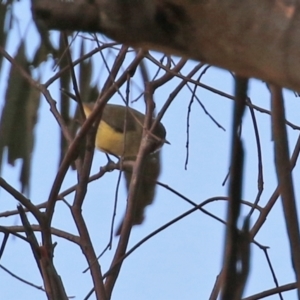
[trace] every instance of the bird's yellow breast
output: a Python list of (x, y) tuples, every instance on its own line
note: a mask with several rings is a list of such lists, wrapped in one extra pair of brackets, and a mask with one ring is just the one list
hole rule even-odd
[[(133, 158), (137, 156), (139, 149), (143, 133), (143, 125), (145, 117), (146, 116), (133, 109), (118, 105), (107, 104), (103, 111), (102, 118), (99, 124), (97, 131), (95, 143), (96, 148), (106, 153), (121, 157), (122, 156), (126, 158)], [(166, 132), (161, 122), (154, 133), (157, 137), (164, 139)], [(156, 139), (151, 139), (153, 148), (149, 151), (153, 152), (161, 147), (161, 142)], [(88, 118), (93, 108), (93, 104), (83, 104), (85, 114)]]
[(132, 157), (136, 156), (139, 149), (141, 138), (141, 130), (138, 130), (138, 132), (132, 131), (128, 131), (124, 134), (114, 130), (115, 129), (108, 125), (105, 121), (101, 120), (98, 129), (96, 136), (95, 146), (102, 151), (107, 153), (116, 155), (117, 156)]

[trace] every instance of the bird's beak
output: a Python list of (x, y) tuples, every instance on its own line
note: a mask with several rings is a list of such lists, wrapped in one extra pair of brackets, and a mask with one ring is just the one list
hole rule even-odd
[(171, 145), (171, 144), (168, 140), (164, 139), (162, 139), (162, 143), (164, 144), (168, 144)]

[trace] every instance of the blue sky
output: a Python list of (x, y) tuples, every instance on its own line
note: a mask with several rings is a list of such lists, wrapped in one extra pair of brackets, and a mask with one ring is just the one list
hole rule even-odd
[[(166, 300), (171, 299), (208, 299), (222, 264), (225, 226), (203, 213), (197, 211), (155, 236), (135, 251), (124, 263), (113, 293), (112, 299)], [(159, 181), (176, 190), (195, 202), (200, 203), (212, 197), (227, 195), (227, 185), (221, 186), (229, 167), (229, 150), (231, 134), (232, 101), (198, 87), (196, 94), (209, 112), (227, 131), (222, 130), (213, 123), (197, 103), (193, 103), (190, 124), (190, 148), (188, 169), (184, 169), (186, 152), (186, 117), (191, 94), (186, 87), (176, 98), (162, 120), (167, 130), (167, 138), (171, 144), (162, 148), (163, 168)], [(46, 200), (57, 171), (59, 153), (58, 152), (59, 128), (49, 109), (47, 102), (42, 98), (36, 130), (36, 143), (34, 148), (30, 199), (37, 204)], [(83, 211), (96, 252), (100, 254), (107, 244), (118, 174), (116, 171), (90, 184), (84, 204)], [(280, 285), (294, 282), (281, 204), (278, 200), (255, 239), (262, 245), (270, 247), (268, 251)], [(79, 248), (59, 238), (53, 237), (58, 244), (55, 250), (54, 262), (63, 281), (68, 295), (82, 300), (92, 286), (89, 273), (81, 273), (86, 267), (86, 262)], [(154, 204), (147, 209), (145, 224), (133, 227), (129, 249), (149, 233), (191, 208), (189, 204), (162, 187), (158, 187)], [(0, 263), (19, 276), (38, 285), (43, 285), (28, 245), (11, 237)], [(244, 120), (242, 136), (246, 150), (245, 163), (245, 178), (242, 199), (253, 202), (257, 193), (257, 153), (252, 122), (247, 109)], [(273, 162), (273, 144), (271, 140), (271, 128), (269, 115), (256, 112), (262, 146), (264, 169), (264, 191), (259, 205), (264, 206), (276, 187), (276, 177)], [(263, 252), (256, 246), (252, 244), (251, 269), (244, 297), (275, 287)], [(15, 25), (9, 41), (8, 52), (12, 53), (20, 40), (20, 36), (30, 36), (30, 44), (27, 49), (28, 55), (32, 55), (34, 47), (38, 42), (30, 16), (27, 0), (15, 6), (20, 26)], [(18, 299), (46, 299), (44, 293), (14, 279), (0, 268), (1, 298), (9, 300)], [(212, 67), (202, 77), (201, 82), (232, 95), (233, 91), (233, 79), (229, 72)], [(253, 103), (266, 109), (270, 107), (269, 93), (264, 83), (258, 80), (250, 80), (249, 95)], [(75, 227), (68, 209), (63, 203), (59, 203), (56, 208), (53, 226), (77, 234)], [(290, 91), (285, 91), (287, 120), (299, 125), (299, 99)], [(155, 100), (158, 111), (164, 103), (179, 81), (175, 80), (155, 92)], [(20, 189), (18, 180), (20, 161), (13, 167), (5, 165), (1, 175), (13, 186)], [(226, 219), (226, 201), (216, 201), (204, 207), (222, 219)], [(16, 209), (17, 202), (4, 191), (0, 189), (1, 211)], [(103, 273), (108, 269), (119, 239), (115, 238), (112, 250), (106, 253), (100, 260)], [(124, 184), (122, 180), (118, 203), (117, 224), (123, 215), (126, 197)], [(6, 61), (0, 79), (0, 109), (4, 103), (4, 93), (9, 65)], [(93, 163), (92, 174), (97, 172), (100, 166), (106, 163), (105, 155), (96, 151)], [(41, 69), (44, 82), (53, 75), (53, 62), (49, 60)], [(61, 191), (76, 183), (76, 172), (69, 171), (64, 181)], [(0, 218), (0, 225), (13, 225), (20, 224), (18, 217)], [(299, 196), (299, 168), (297, 165), (293, 173), (296, 196)], [(299, 132), (288, 128), (291, 151), (294, 146)], [(59, 95), (59, 87), (55, 84), (50, 89), (52, 96), (57, 99)], [(288, 292), (283, 294), (285, 300), (296, 299), (296, 292)], [(99, 80), (99, 86), (103, 83), (101, 70), (94, 75), (94, 80)], [(144, 112), (144, 103), (134, 103), (133, 107)], [(187, 74), (196, 63), (191, 61), (183, 72)], [(114, 103), (122, 103), (120, 98), (116, 96), (110, 100)], [(242, 216), (246, 215), (250, 208), (243, 207)], [(251, 224), (255, 222), (258, 214), (254, 213)], [(74, 194), (65, 198), (71, 202)], [(149, 63), (149, 70), (153, 72), (153, 66)], [(278, 299), (277, 295), (267, 299)], [(79, 57), (75, 50), (74, 58)], [(54, 40), (57, 35), (52, 33)], [(36, 220), (30, 219), (36, 225)]]

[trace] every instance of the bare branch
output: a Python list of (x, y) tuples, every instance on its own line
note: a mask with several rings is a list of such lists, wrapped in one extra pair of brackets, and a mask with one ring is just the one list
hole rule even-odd
[(300, 298), (300, 241), (299, 220), (297, 214), (296, 203), (289, 159), (288, 139), (287, 138), (286, 128), (284, 122), (285, 111), (283, 102), (282, 89), (274, 85), (270, 85), (272, 108), (272, 132), (274, 141), (275, 157), (275, 162), (280, 194), (281, 194), (283, 207), (289, 239), (293, 265), (297, 280), (298, 298)]
[(57, 2), (42, 0), (34, 0), (33, 5), (33, 10), (36, 20), (52, 29), (69, 30), (78, 30), (94, 32), (101, 32), (116, 40), (132, 46), (162, 51), (171, 54), (175, 54), (194, 59), (231, 70), (246, 77), (255, 77), (300, 91), (298, 50), (300, 41), (299, 34), (300, 26), (299, 17), (300, 9), (297, 1), (291, 2), (272, 0), (249, 0), (245, 1), (233, 0), (220, 1), (210, 0), (205, 2), (201, 1), (165, 0), (161, 1), (145, 0), (132, 3), (118, 0), (110, 1), (99, 0), (91, 2)]

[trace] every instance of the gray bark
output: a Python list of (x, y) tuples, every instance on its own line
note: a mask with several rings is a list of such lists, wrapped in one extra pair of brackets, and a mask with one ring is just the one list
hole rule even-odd
[(120, 42), (136, 47), (157, 50), (198, 60), (233, 71), (242, 76), (259, 78), (268, 82), (300, 91), (300, 46), (300, 0), (163, 0), (106, 0), (63, 2), (55, 2), (48, 0), (33, 0), (33, 10), (35, 19), (46, 24), (47, 28), (100, 32)]

